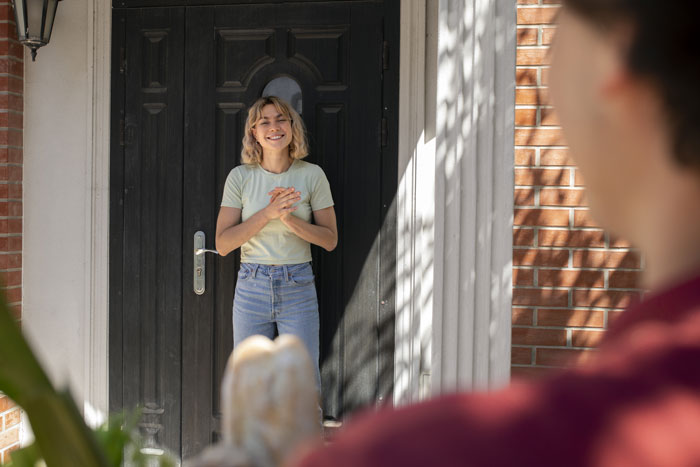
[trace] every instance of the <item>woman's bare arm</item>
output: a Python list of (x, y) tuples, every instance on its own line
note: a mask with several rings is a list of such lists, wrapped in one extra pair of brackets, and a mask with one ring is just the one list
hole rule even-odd
[(335, 212), (333, 206), (321, 210), (313, 211), (314, 224), (309, 223), (298, 217), (291, 215), (285, 215), (280, 218), (296, 235), (310, 243), (320, 246), (328, 251), (332, 251), (337, 245), (338, 238)]

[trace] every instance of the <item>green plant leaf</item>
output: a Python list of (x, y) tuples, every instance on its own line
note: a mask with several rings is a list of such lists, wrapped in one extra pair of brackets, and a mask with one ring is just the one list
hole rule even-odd
[(9, 310), (4, 294), (0, 294), (0, 390), (12, 399), (25, 410), (34, 431), (36, 448), (49, 467), (72, 467), (76, 466), (95, 467), (108, 467), (108, 462), (93, 433), (86, 425), (73, 399), (68, 391), (56, 391), (26, 341)]
[(34, 442), (32, 444), (20, 449), (14, 451), (10, 453), (10, 462), (5, 465), (8, 467), (35, 467), (42, 459), (41, 455), (38, 448)]
[(126, 447), (138, 441), (134, 435), (136, 432), (140, 415), (140, 411), (135, 411), (129, 415), (126, 412), (111, 414), (106, 422), (95, 431), (98, 441), (105, 452), (107, 458), (110, 465), (115, 466), (121, 466), (124, 460), (124, 452)]

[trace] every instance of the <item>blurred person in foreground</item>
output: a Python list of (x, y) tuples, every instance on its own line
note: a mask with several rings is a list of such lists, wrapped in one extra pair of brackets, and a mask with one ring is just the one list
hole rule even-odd
[(602, 225), (640, 248), (647, 261), (644, 284), (650, 294), (626, 310), (606, 333), (599, 350), (590, 362), (535, 383), (518, 382), (506, 389), (486, 394), (456, 394), (412, 406), (358, 417), (326, 447), (303, 448), (289, 464), (297, 467), (444, 466), (700, 466), (700, 32), (700, 2), (689, 0), (565, 0), (558, 19), (559, 28), (552, 51), (551, 94), (571, 150), (585, 180), (592, 213)]

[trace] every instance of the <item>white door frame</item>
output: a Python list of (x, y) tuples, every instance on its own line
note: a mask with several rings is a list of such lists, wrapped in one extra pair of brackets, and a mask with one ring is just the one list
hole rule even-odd
[(95, 411), (95, 424), (109, 411), (109, 244), (110, 222), (109, 212), (110, 174), (110, 138), (111, 116), (110, 112), (111, 90), (111, 52), (112, 9), (111, 0), (88, 0), (88, 25), (88, 70), (91, 74), (89, 92), (92, 96), (91, 118), (87, 144), (91, 151), (87, 173), (91, 189), (89, 193), (90, 202), (86, 206), (86, 225), (89, 230), (87, 237), (90, 241), (88, 245), (85, 291), (88, 311), (85, 315), (84, 327), (88, 332), (84, 342), (85, 348), (84, 372), (85, 376), (85, 416), (91, 415), (86, 411), (92, 407)]

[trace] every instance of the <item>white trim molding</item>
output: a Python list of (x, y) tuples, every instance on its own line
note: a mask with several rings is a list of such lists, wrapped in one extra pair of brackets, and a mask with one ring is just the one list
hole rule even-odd
[(85, 224), (87, 242), (85, 255), (87, 260), (85, 282), (86, 302), (89, 311), (84, 314), (85, 321), (84, 326), (88, 333), (85, 340), (84, 384), (85, 390), (84, 414), (89, 423), (95, 425), (102, 422), (109, 409), (109, 384), (108, 379), (109, 357), (109, 224), (110, 132), (111, 29), (112, 17), (111, 0), (95, 0), (88, 3), (88, 43), (87, 52), (88, 76), (87, 136), (86, 147), (90, 148), (86, 163), (87, 182)]
[(401, 3), (400, 63), (398, 185), (396, 199), (397, 210), (395, 352), (394, 404), (414, 403), (424, 396), (430, 363), (426, 358), (430, 355), (432, 309), (434, 233), (433, 229), (435, 164), (434, 129), (428, 128), (434, 119), (434, 110), (427, 98), (434, 89), (435, 69), (434, 63), (427, 69), (426, 64), (430, 62), (432, 49), (430, 40), (429, 19), (432, 1), (419, 0)]
[(433, 394), (468, 389), (492, 389), (509, 381), (511, 329), (514, 125), (516, 0), (439, 0), (438, 17), (438, 66), (436, 142), (434, 303), (431, 383)]
[(399, 183), (397, 195), (397, 259), (395, 376), (394, 403), (401, 404), (415, 402), (432, 395), (459, 390), (496, 388), (508, 382), (510, 374), (514, 119), (516, 0), (418, 0), (401, 3), (401, 33), (399, 111)]

